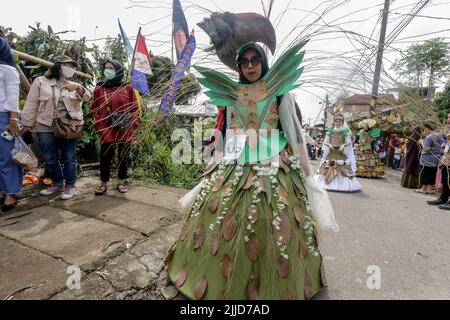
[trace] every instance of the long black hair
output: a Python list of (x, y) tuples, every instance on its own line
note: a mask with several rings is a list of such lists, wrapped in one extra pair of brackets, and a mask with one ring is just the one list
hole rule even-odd
[(59, 62), (55, 62), (45, 75), (46, 78), (49, 79), (54, 79), (59, 80), (61, 76), (61, 68), (62, 64)]
[[(261, 78), (265, 76), (269, 70), (269, 68), (268, 59), (264, 49), (259, 44), (252, 42), (245, 45), (239, 49), (238, 55), (236, 61), (238, 62), (242, 57), (246, 51), (252, 49), (256, 51), (262, 59), (262, 74)], [(244, 75), (240, 66), (239, 67), (239, 73), (240, 77), (239, 82), (242, 84), (250, 84), (251, 82), (246, 79)]]

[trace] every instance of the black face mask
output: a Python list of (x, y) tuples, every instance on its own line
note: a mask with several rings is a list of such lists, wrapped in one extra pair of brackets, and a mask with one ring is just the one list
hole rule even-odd
[[(263, 48), (259, 45), (255, 43), (251, 43), (246, 45), (241, 49), (241, 53), (238, 56), (236, 61), (239, 61), (247, 50), (252, 49), (258, 52), (259, 55), (262, 60), (262, 74), (261, 78), (265, 76), (267, 73), (269, 69), (268, 60), (265, 52)], [(240, 77), (239, 82), (242, 84), (250, 84), (251, 82), (246, 79), (244, 75), (240, 66), (239, 67), (239, 71)]]

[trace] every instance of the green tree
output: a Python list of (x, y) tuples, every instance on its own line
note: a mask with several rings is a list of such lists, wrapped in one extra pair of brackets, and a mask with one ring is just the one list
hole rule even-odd
[(436, 81), (447, 75), (449, 71), (450, 61), (450, 44), (439, 38), (435, 38), (424, 42), (423, 44), (415, 44), (409, 47), (403, 58), (397, 60), (392, 67), (399, 75), (407, 79), (409, 85), (413, 87), (424, 88), (424, 79), (427, 78), (428, 98), (432, 99), (432, 94)]
[(446, 86), (443, 92), (439, 93), (434, 100), (434, 103), (438, 111), (438, 115), (441, 120), (443, 120), (447, 118), (447, 116), (450, 112), (450, 81), (449, 81)]

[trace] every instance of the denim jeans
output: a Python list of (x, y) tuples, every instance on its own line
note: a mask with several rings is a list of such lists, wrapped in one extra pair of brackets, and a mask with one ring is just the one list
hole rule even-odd
[[(77, 157), (76, 152), (77, 140), (68, 140), (55, 138), (53, 133), (45, 132), (41, 133), (37, 133), (40, 148), (43, 155), (46, 168), (46, 172), (56, 185), (62, 186), (66, 185), (68, 187), (74, 187), (77, 179)], [(62, 162), (63, 168), (61, 168), (61, 163), (59, 160), (59, 153), (61, 153)]]

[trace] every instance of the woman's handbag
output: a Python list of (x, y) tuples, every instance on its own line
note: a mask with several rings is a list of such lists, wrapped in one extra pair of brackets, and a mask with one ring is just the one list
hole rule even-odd
[(53, 86), (53, 98), (55, 102), (55, 107), (54, 118), (52, 126), (55, 137), (61, 139), (72, 140), (81, 138), (83, 135), (84, 120), (78, 120), (72, 119), (68, 116), (64, 118), (59, 116), (57, 109), (58, 102), (56, 101), (55, 90)]
[(112, 112), (109, 104), (109, 100), (108, 95), (106, 89), (104, 89), (104, 95), (106, 107), (110, 118), (111, 124), (111, 126), (120, 130), (122, 130), (126, 129), (131, 125), (133, 121), (133, 117), (132, 115), (128, 113), (118, 112)]

